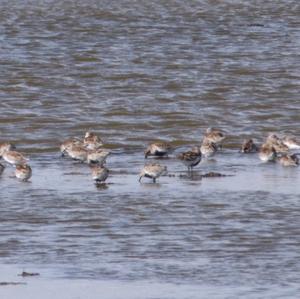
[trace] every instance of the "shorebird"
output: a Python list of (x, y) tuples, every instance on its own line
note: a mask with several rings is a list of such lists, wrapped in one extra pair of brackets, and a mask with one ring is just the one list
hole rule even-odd
[(140, 173), (139, 182), (141, 182), (142, 177), (145, 177), (150, 178), (154, 181), (152, 182), (155, 183), (157, 178), (166, 173), (167, 171), (167, 167), (165, 166), (161, 166), (160, 164), (154, 163), (150, 163), (152, 164), (146, 164), (143, 168)]
[(89, 131), (85, 133), (85, 136), (83, 142), (85, 147), (90, 150), (95, 150), (100, 148), (103, 144), (103, 142), (100, 137), (95, 134), (96, 133), (90, 132)]
[(283, 166), (298, 166), (299, 164), (299, 160), (296, 154), (292, 154), (292, 155), (289, 154), (285, 154), (278, 158), (278, 162)]
[(275, 143), (281, 140), (279, 136), (274, 133), (269, 133), (269, 134), (266, 139), (266, 143)]
[(291, 136), (284, 136), (282, 140), (282, 141), (288, 148), (292, 150), (295, 149), (300, 149), (300, 143), (295, 137)]
[(109, 151), (105, 150), (98, 149), (98, 150), (89, 151), (87, 155), (87, 163), (97, 163), (102, 165), (103, 164), (106, 162), (106, 159), (110, 153)]
[(3, 157), (1, 156), (5, 153), (3, 152), (11, 151), (15, 149), (15, 146), (8, 142), (2, 142), (4, 143), (0, 143), (0, 157)]
[(77, 160), (83, 162), (85, 162), (87, 160), (88, 152), (84, 147), (80, 146), (78, 146), (74, 145), (66, 149), (66, 152), (72, 159)]
[(216, 144), (205, 138), (204, 139), (200, 147), (200, 150), (202, 154), (205, 158), (207, 158), (211, 157), (217, 152), (218, 148), (217, 144)]
[(174, 151), (173, 150), (173, 149), (169, 143), (163, 142), (155, 142), (157, 143), (153, 143), (148, 146), (145, 152), (145, 158), (147, 158), (149, 156), (154, 156), (160, 157), (169, 156), (167, 155)]
[(188, 171), (192, 171), (192, 168), (196, 166), (200, 163), (202, 155), (199, 147), (197, 146), (195, 147), (193, 147), (191, 151), (189, 151), (179, 154), (178, 157), (188, 168)]
[(289, 149), (287, 145), (284, 144), (282, 139), (277, 136), (276, 134), (272, 133), (273, 134), (269, 134), (266, 140), (266, 143), (273, 147), (275, 149), (276, 153), (287, 153)]
[(206, 131), (205, 135), (204, 133), (204, 139), (206, 139), (206, 140), (216, 144), (216, 145), (220, 145), (225, 138), (225, 136), (223, 132), (221, 130), (213, 128), (208, 128)]
[(287, 153), (289, 149), (280, 139), (279, 141), (275, 142), (266, 142), (272, 147), (273, 147), (277, 154), (278, 153)]
[(2, 153), (2, 158), (7, 162), (10, 164), (14, 165), (27, 164), (25, 163), (29, 160), (28, 159), (24, 157), (21, 153), (14, 151), (10, 151), (4, 151), (3, 155)]
[(2, 174), (5, 168), (5, 166), (4, 165), (0, 163), (0, 176)]
[(277, 155), (275, 150), (273, 146), (272, 147), (269, 143), (264, 143), (260, 149), (258, 154), (261, 161), (265, 162), (274, 161), (276, 159)]
[(76, 138), (70, 138), (72, 139), (68, 139), (63, 142), (60, 147), (60, 151), (61, 151), (63, 157), (66, 154), (68, 154), (68, 149), (69, 149), (74, 146), (83, 146), (83, 142), (80, 139)]
[(19, 179), (23, 181), (27, 181), (32, 175), (32, 170), (30, 166), (26, 164), (22, 164), (24, 165), (16, 165), (15, 174), (15, 176)]
[(104, 183), (107, 178), (109, 174), (109, 170), (105, 167), (103, 166), (99, 166), (97, 165), (92, 167), (92, 176), (93, 180), (97, 183)]
[(258, 151), (258, 147), (255, 144), (252, 139), (246, 139), (248, 140), (244, 140), (244, 141), (241, 148), (240, 152), (243, 153), (254, 153)]

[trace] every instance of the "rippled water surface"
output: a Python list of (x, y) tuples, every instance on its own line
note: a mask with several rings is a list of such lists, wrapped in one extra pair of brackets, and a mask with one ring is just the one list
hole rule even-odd
[[(202, 286), (201, 296), (215, 298), (297, 298), (300, 279), (300, 239), (299, 168), (285, 169), (277, 165), (262, 165), (256, 155), (244, 156), (238, 153), (238, 148), (244, 138), (252, 136), (259, 143), (271, 132), (288, 133), (299, 137), (300, 79), (299, 55), (300, 41), (300, 3), (296, 1), (240, 1), (236, 0), (162, 1), (42, 1), (0, 0), (0, 141), (13, 141), (19, 150), (29, 156), (34, 175), (29, 183), (18, 182), (12, 177), (14, 169), (8, 165), (0, 179), (0, 264), (30, 265), (46, 273), (66, 279), (72, 278), (171, 284), (182, 285), (181, 292), (169, 294), (163, 286), (159, 295), (155, 294), (150, 298), (182, 298), (185, 290), (188, 298), (199, 298), (198, 290), (186, 290), (183, 285)], [(107, 184), (100, 189), (93, 185), (87, 165), (60, 158), (58, 145), (69, 136), (82, 137), (87, 129), (97, 132), (113, 152), (107, 163), (111, 171)], [(193, 178), (186, 177), (186, 168), (175, 159), (176, 154), (194, 144), (199, 144), (205, 130), (209, 126), (221, 128), (228, 136), (222, 150), (212, 161), (202, 161)], [(144, 163), (143, 150), (148, 143), (156, 139), (169, 141), (177, 148), (174, 156), (160, 162), (168, 166), (169, 176), (161, 177), (158, 184), (138, 183), (138, 173)], [(218, 178), (199, 178), (199, 173), (220, 172), (230, 176)], [(209, 289), (215, 287), (214, 294)]]

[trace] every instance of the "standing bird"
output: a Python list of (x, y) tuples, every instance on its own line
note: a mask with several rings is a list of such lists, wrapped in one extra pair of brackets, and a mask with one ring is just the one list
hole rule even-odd
[(291, 154), (293, 155), (288, 154), (284, 154), (286, 155), (282, 155), (279, 159), (278, 157), (278, 162), (283, 166), (287, 166), (285, 167), (292, 166), (298, 166), (299, 164), (299, 160), (296, 154)]
[(149, 156), (164, 157), (173, 152), (173, 148), (172, 147), (169, 143), (163, 142), (157, 142), (149, 145), (145, 151), (145, 158), (147, 158)]
[(205, 158), (208, 158), (214, 156), (218, 149), (218, 147), (216, 143), (210, 141), (205, 138), (204, 139), (200, 147), (200, 150), (202, 154)]
[(284, 136), (282, 140), (282, 141), (288, 148), (292, 150), (296, 149), (300, 149), (300, 143), (295, 137), (291, 136)]
[(266, 143), (275, 143), (281, 140), (279, 136), (274, 133), (269, 133), (269, 134), (266, 139)]
[(286, 153), (290, 150), (289, 149), (282, 141), (278, 142), (270, 145), (275, 149), (276, 153)]
[(254, 153), (258, 151), (258, 147), (256, 145), (253, 141), (252, 139), (247, 139), (249, 140), (244, 140), (244, 141), (241, 148), (240, 152), (243, 153)]
[(10, 164), (14, 165), (18, 165), (27, 164), (25, 163), (29, 160), (28, 159), (24, 157), (21, 153), (15, 151), (11, 151), (9, 150), (4, 152), (2, 156), (3, 159)]
[(83, 148), (83, 143), (80, 139), (76, 138), (71, 138), (66, 140), (61, 144), (60, 149), (62, 156), (65, 156), (65, 154), (68, 154), (68, 151), (71, 147), (76, 146), (82, 146)]
[(106, 162), (106, 158), (110, 155), (110, 152), (106, 150), (103, 150), (99, 149), (97, 150), (89, 151), (87, 155), (87, 163), (101, 164), (102, 165)]
[(278, 153), (287, 153), (289, 149), (287, 145), (286, 146), (281, 138), (280, 138), (275, 134), (269, 134), (269, 135), (266, 140), (266, 144), (268, 144), (272, 147), (273, 147), (277, 154)]
[(72, 159), (83, 162), (87, 161), (88, 152), (87, 149), (81, 146), (74, 145), (66, 149), (66, 152)]
[(264, 143), (260, 149), (258, 154), (261, 161), (266, 162), (274, 161), (276, 159), (277, 155), (275, 150), (273, 146), (267, 143)]
[(19, 179), (23, 181), (27, 181), (31, 178), (32, 174), (32, 170), (30, 166), (26, 164), (22, 164), (24, 165), (16, 165), (15, 174), (15, 176)]
[(167, 172), (167, 167), (165, 166), (161, 166), (160, 164), (154, 163), (150, 163), (152, 164), (146, 164), (143, 168), (140, 173), (139, 182), (141, 182), (142, 177), (144, 177), (151, 178), (153, 181), (153, 183), (156, 183), (156, 179)]
[(189, 151), (182, 153), (178, 155), (179, 160), (180, 160), (188, 167), (188, 171), (192, 171), (193, 167), (197, 166), (200, 163), (202, 156), (200, 149), (197, 145), (196, 147), (193, 147), (191, 151)]
[(102, 145), (103, 147), (103, 142), (100, 137), (95, 134), (96, 133), (91, 132), (87, 131), (89, 132), (86, 132), (83, 142), (85, 147), (89, 150), (94, 150), (99, 149)]
[(105, 167), (103, 166), (99, 166), (97, 165), (92, 167), (92, 176), (93, 180), (97, 183), (104, 183), (107, 178), (109, 174), (109, 170)]
[(225, 139), (225, 135), (224, 134), (221, 130), (213, 128), (209, 128), (206, 131), (205, 135), (204, 133), (204, 139), (206, 139), (206, 140), (216, 144), (217, 145), (221, 145), (222, 141)]

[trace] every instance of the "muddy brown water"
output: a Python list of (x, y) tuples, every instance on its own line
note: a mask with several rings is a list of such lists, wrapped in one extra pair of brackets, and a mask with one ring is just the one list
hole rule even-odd
[[(288, 133), (299, 137), (300, 108), (299, 89), (300, 6), (298, 1), (133, 1), (41, 1), (1, 0), (0, 21), (0, 140), (14, 142), (20, 150), (29, 156), (34, 175), (29, 183), (21, 183), (12, 178), (13, 169), (8, 165), (0, 179), (0, 263), (33, 267), (37, 272), (54, 273), (56, 277), (156, 283), (189, 284), (206, 287), (217, 286), (218, 295), (225, 291), (224, 298), (257, 298), (262, 295), (272, 298), (294, 298), (299, 293), (300, 269), (300, 222), (299, 187), (300, 173), (298, 168), (285, 169), (275, 164), (262, 165), (256, 155), (243, 156), (237, 151), (244, 138), (252, 136), (259, 144), (270, 132)], [(213, 160), (201, 162), (193, 179), (185, 178), (186, 168), (173, 157), (160, 161), (168, 166), (170, 176), (161, 177), (158, 184), (138, 183), (138, 172), (144, 163), (143, 152), (146, 144), (157, 139), (171, 141), (177, 148), (175, 154), (199, 142), (208, 126), (222, 128), (228, 136), (223, 149)], [(60, 157), (57, 149), (61, 141), (71, 136), (81, 137), (89, 129), (99, 133), (113, 152), (106, 165), (112, 170), (106, 186), (97, 189), (91, 180), (89, 167)], [(228, 177), (199, 179), (199, 174), (212, 171), (233, 175)], [(163, 287), (160, 298), (170, 298)], [(196, 291), (188, 294), (198, 299)]]

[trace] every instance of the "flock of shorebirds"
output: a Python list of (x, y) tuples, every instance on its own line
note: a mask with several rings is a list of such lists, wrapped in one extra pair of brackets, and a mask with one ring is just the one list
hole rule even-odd
[[(68, 139), (61, 144), (60, 149), (62, 156), (67, 156), (73, 159), (90, 165), (93, 180), (98, 184), (104, 183), (109, 175), (109, 171), (105, 166), (107, 158), (111, 152), (103, 148), (104, 143), (98, 135), (92, 132), (86, 132), (83, 140), (79, 138), (74, 138)], [(290, 151), (300, 149), (300, 143), (294, 136), (279, 136), (273, 133), (268, 135), (264, 143), (260, 147), (256, 145), (252, 139), (245, 140), (240, 149), (240, 153), (257, 153), (261, 161), (266, 162), (277, 162), (284, 166), (299, 166), (298, 153), (291, 153)], [(189, 173), (192, 173), (194, 167), (198, 165), (203, 158), (210, 158), (220, 149), (226, 136), (220, 129), (208, 128), (200, 145), (194, 147), (190, 150), (179, 154), (177, 158), (187, 166)], [(15, 146), (8, 142), (0, 143), (0, 157), (9, 164), (15, 166), (15, 177), (23, 181), (28, 181), (32, 175), (32, 170), (28, 163), (29, 160), (16, 150)], [(145, 159), (151, 156), (160, 158), (167, 157), (175, 150), (168, 142), (156, 142), (149, 145), (145, 151)], [(139, 182), (144, 177), (151, 178), (155, 184), (156, 179), (167, 172), (167, 167), (154, 162), (145, 164), (140, 173)], [(0, 175), (4, 170), (5, 166), (0, 163)]]

